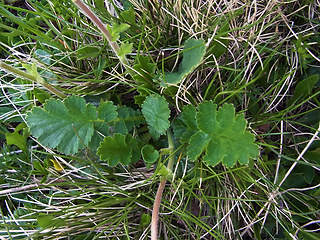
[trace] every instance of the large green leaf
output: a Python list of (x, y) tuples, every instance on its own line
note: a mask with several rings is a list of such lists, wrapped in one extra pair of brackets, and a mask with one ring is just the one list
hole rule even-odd
[(65, 154), (74, 154), (79, 150), (87, 146), (94, 152), (98, 149), (100, 143), (105, 137), (113, 134), (113, 132), (125, 134), (132, 130), (134, 126), (138, 126), (146, 121), (139, 110), (134, 110), (124, 106), (119, 108), (109, 101), (101, 102), (97, 108), (92, 104), (86, 104), (84, 98), (75, 96), (69, 96), (64, 101), (51, 99), (47, 100), (43, 107), (44, 108), (36, 107), (27, 115), (27, 121), (32, 135), (38, 138), (39, 143), (51, 148), (58, 148), (59, 151)]
[[(182, 124), (179, 129), (180, 132), (180, 136), (178, 135), (182, 142), (188, 142), (187, 153), (188, 157), (194, 160), (198, 159), (204, 152), (204, 161), (213, 166), (221, 162), (227, 167), (231, 167), (238, 161), (242, 164), (248, 164), (250, 158), (255, 158), (259, 152), (258, 146), (254, 142), (254, 135), (246, 130), (247, 123), (242, 114), (235, 116), (235, 110), (232, 104), (225, 104), (217, 111), (217, 105), (210, 101), (205, 101), (199, 105), (197, 113), (192, 107), (185, 108), (183, 112)], [(195, 135), (194, 133), (188, 141), (187, 138), (192, 134), (192, 128), (194, 129)], [(192, 114), (196, 114), (196, 126)], [(182, 132), (181, 134), (183, 126), (185, 129), (185, 136)]]
[(181, 64), (179, 65), (178, 72), (166, 72), (163, 77), (163, 80), (166, 85), (166, 83), (173, 84), (177, 84), (180, 82), (198, 66), (201, 62), (204, 56), (205, 52), (205, 43), (203, 39), (188, 39), (185, 43), (185, 45), (183, 51), (183, 58)]
[(75, 96), (70, 96), (63, 102), (60, 100), (50, 99), (46, 101), (43, 108), (35, 107), (27, 116), (27, 122), (32, 135), (38, 138), (39, 142), (44, 145), (51, 148), (57, 147), (60, 152), (67, 154), (75, 154), (80, 149), (84, 147), (83, 144), (87, 145), (91, 139), (94, 131), (93, 125), (93, 121), (97, 119), (97, 112), (95, 107), (91, 104), (87, 104), (83, 98)]
[(170, 112), (167, 101), (166, 101), (164, 97), (157, 95), (149, 95), (143, 103), (142, 108), (142, 112), (144, 117), (145, 117), (149, 127), (150, 133), (157, 139), (160, 135), (165, 134), (166, 131), (170, 125), (169, 120), (168, 120), (170, 116)]

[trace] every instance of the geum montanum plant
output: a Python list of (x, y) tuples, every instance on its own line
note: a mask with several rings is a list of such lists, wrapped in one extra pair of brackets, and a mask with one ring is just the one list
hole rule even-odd
[[(74, 95), (66, 96), (49, 84), (38, 74), (36, 65), (23, 65), (28, 72), (21, 71), (1, 62), (1, 67), (21, 77), (38, 83), (62, 99), (49, 98), (41, 107), (34, 107), (27, 115), (26, 120), (31, 133), (43, 145), (49, 148), (55, 148), (60, 152), (67, 155), (73, 155), (84, 149), (88, 150), (102, 161), (113, 167), (120, 163), (127, 166), (143, 159), (147, 167), (157, 163), (161, 178), (157, 193), (155, 197), (151, 225), (151, 239), (157, 239), (157, 225), (160, 202), (166, 181), (171, 179), (175, 159), (174, 155), (177, 147), (186, 147), (186, 156), (193, 161), (203, 160), (208, 166), (215, 166), (220, 163), (227, 167), (233, 167), (237, 162), (248, 165), (249, 159), (257, 157), (259, 150), (258, 146), (254, 143), (255, 139), (253, 134), (246, 130), (247, 124), (243, 114), (236, 114), (234, 106), (230, 104), (225, 104), (219, 108), (211, 101), (203, 101), (197, 107), (190, 105), (184, 107), (179, 115), (170, 122), (170, 115), (169, 104), (165, 97), (158, 94), (150, 94), (146, 91), (139, 91), (143, 100), (141, 105), (137, 105), (135, 109), (127, 106), (117, 106), (111, 101), (101, 101), (97, 107), (90, 103), (87, 103), (83, 97)], [(104, 35), (121, 63), (135, 81), (143, 86), (147, 86), (145, 71), (155, 72), (155, 67), (142, 57), (137, 59), (138, 63), (132, 67), (125, 56), (132, 51), (132, 45), (127, 43), (117, 44), (120, 33), (127, 29), (126, 24), (114, 25), (113, 28), (104, 25), (80, 0), (74, 0), (75, 4), (94, 22)], [(189, 39), (184, 45), (183, 59), (179, 66), (178, 72), (172, 73), (163, 73), (158, 76), (160, 80), (158, 87), (167, 87), (180, 82), (199, 65), (205, 53), (204, 40)], [(167, 135), (167, 149), (157, 149), (160, 144), (154, 144)], [(169, 156), (166, 168), (162, 163), (165, 155)]]
[[(209, 166), (215, 166), (220, 163), (228, 167), (232, 167), (238, 162), (242, 164), (248, 164), (250, 158), (254, 158), (259, 154), (258, 147), (254, 142), (254, 135), (245, 129), (247, 124), (243, 114), (235, 115), (235, 110), (232, 104), (225, 104), (218, 109), (216, 104), (211, 101), (205, 101), (197, 107), (190, 105), (184, 107), (181, 113), (173, 123), (169, 121), (170, 115), (168, 103), (162, 95), (149, 95), (142, 104), (141, 110), (123, 106), (119, 107), (114, 105), (111, 101), (102, 101), (98, 107), (86, 102), (83, 97), (75, 96), (69, 96), (62, 101), (58, 99), (50, 99), (41, 107), (35, 107), (28, 114), (26, 119), (32, 135), (36, 137), (40, 143), (50, 148), (56, 148), (60, 152), (66, 154), (74, 154), (83, 149), (88, 148), (99, 156), (100, 161), (106, 162), (111, 167), (121, 163), (125, 165), (133, 164), (142, 158), (148, 166), (162, 160), (159, 151), (146, 138), (146, 132), (140, 132), (144, 125), (148, 125), (148, 133), (155, 140), (166, 134), (168, 139), (168, 148), (166, 152), (169, 156), (167, 167), (161, 170), (161, 179), (154, 205), (152, 220), (152, 237), (156, 240), (157, 232), (157, 221), (160, 202), (165, 183), (172, 173), (175, 149), (174, 138), (186, 146), (186, 154), (188, 158), (194, 161), (201, 159)], [(174, 135), (170, 133), (172, 127)]]

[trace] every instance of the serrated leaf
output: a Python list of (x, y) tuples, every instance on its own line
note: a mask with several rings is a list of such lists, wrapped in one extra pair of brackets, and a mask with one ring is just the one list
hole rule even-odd
[(175, 136), (180, 139), (181, 142), (184, 143), (190, 141), (190, 138), (197, 132), (198, 126), (197, 128), (196, 115), (196, 109), (193, 105), (188, 105), (183, 107), (183, 110), (176, 123), (175, 122), (173, 128)]
[(97, 152), (100, 157), (101, 161), (107, 161), (109, 166), (114, 166), (120, 163), (127, 165), (132, 161), (132, 156), (133, 148), (138, 146), (137, 145), (137, 141), (130, 135), (124, 135), (116, 133), (113, 137), (105, 137), (105, 138), (103, 142), (102, 141), (99, 147)]
[(142, 156), (144, 161), (149, 165), (153, 164), (154, 163), (158, 160), (159, 156), (159, 152), (156, 150), (155, 150), (153, 146), (148, 144), (149, 145), (145, 145), (141, 150), (141, 154)]
[(107, 122), (111, 121), (116, 119), (118, 115), (117, 111), (117, 107), (111, 102), (109, 102), (111, 101), (101, 102), (98, 108), (98, 118), (103, 120)]
[(97, 119), (97, 115), (96, 108), (91, 104), (87, 104), (83, 98), (75, 96), (70, 96), (63, 101), (51, 99), (47, 100), (43, 107), (44, 108), (35, 107), (32, 111), (27, 114), (27, 121), (30, 131), (33, 136), (37, 137), (40, 143), (50, 148), (54, 148), (57, 147), (60, 152), (67, 154), (75, 154), (78, 150), (84, 148), (83, 144), (87, 145), (91, 139), (94, 130), (93, 127), (93, 121)]
[(119, 24), (115, 22), (114, 22), (112, 27), (108, 25), (107, 24), (107, 28), (109, 31), (110, 32), (112, 41), (117, 41), (119, 39), (120, 35), (120, 33), (121, 33), (127, 30), (130, 26), (131, 25), (125, 24), (123, 23)]
[(126, 54), (130, 54), (132, 51), (133, 45), (132, 43), (124, 42), (123, 42), (120, 47), (119, 51), (116, 53), (118, 54), (120, 58), (125, 56)]
[(166, 130), (169, 128), (170, 122), (169, 124), (170, 111), (167, 102), (163, 96), (155, 95), (151, 95), (146, 98), (142, 105), (142, 112), (144, 117), (145, 117), (149, 127), (150, 132), (156, 139), (160, 137), (160, 135), (165, 134)]
[(203, 39), (188, 39), (185, 43), (185, 45), (183, 51), (183, 58), (181, 63), (179, 66), (178, 72), (166, 72), (162, 78), (164, 83), (174, 84), (178, 84), (197, 67), (201, 62), (205, 54), (205, 43)]
[[(197, 160), (204, 153), (204, 161), (213, 166), (214, 166), (221, 162), (228, 167), (232, 167), (237, 161), (242, 164), (248, 164), (250, 158), (255, 158), (259, 153), (258, 147), (254, 142), (254, 135), (246, 130), (246, 121), (242, 114), (235, 116), (235, 110), (232, 104), (225, 104), (217, 111), (217, 105), (210, 101), (206, 101), (199, 105), (196, 117), (197, 126), (194, 125), (194, 119), (188, 120), (184, 119), (183, 123), (186, 130), (188, 126), (185, 122), (189, 122), (189, 128), (193, 123), (193, 127), (197, 127), (196, 133), (191, 138), (187, 150), (187, 154), (190, 159)], [(188, 109), (190, 117), (194, 110)], [(181, 134), (180, 137), (185, 141), (186, 139)]]
[(117, 110), (118, 112), (118, 119), (115, 121), (114, 130), (117, 133), (124, 134), (124, 135), (131, 131), (135, 126), (137, 127), (141, 125), (141, 124), (145, 122), (142, 116), (141, 117), (141, 113), (139, 110), (135, 110), (131, 108), (125, 107), (127, 106), (122, 106)]

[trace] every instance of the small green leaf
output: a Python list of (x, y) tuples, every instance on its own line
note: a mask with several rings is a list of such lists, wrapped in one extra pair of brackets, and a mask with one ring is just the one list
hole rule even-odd
[(6, 140), (8, 145), (15, 145), (24, 152), (28, 151), (27, 150), (26, 143), (26, 139), (16, 131), (15, 131), (11, 133), (6, 133)]
[(185, 45), (183, 51), (183, 58), (181, 63), (179, 66), (178, 72), (166, 72), (163, 77), (163, 80), (166, 85), (166, 83), (173, 84), (178, 84), (197, 67), (201, 62), (205, 54), (205, 44), (204, 40), (200, 39), (196, 40), (197, 39), (188, 39), (185, 43)]
[(47, 173), (47, 171), (42, 165), (40, 162), (35, 160), (36, 161), (33, 161), (34, 168), (40, 172), (40, 173), (45, 174)]
[(39, 215), (37, 217), (37, 221), (40, 227), (44, 229), (46, 229), (52, 227), (57, 227), (65, 225), (65, 220), (61, 219), (59, 219), (55, 218), (55, 216), (51, 214), (39, 213)]
[(101, 102), (98, 108), (98, 118), (104, 120), (105, 122), (109, 122), (116, 119), (118, 115), (117, 111), (117, 107), (111, 102), (109, 102), (111, 101)]
[(29, 73), (34, 76), (35, 76), (39, 75), (37, 69), (37, 64), (36, 62), (32, 62), (32, 64), (26, 63), (27, 64), (22, 64), (22, 65), (27, 71)]
[(148, 227), (149, 223), (150, 225), (151, 219), (151, 215), (149, 214), (143, 214), (141, 217), (140, 224), (138, 225), (142, 228), (144, 228)]
[(51, 57), (52, 55), (46, 51), (41, 49), (36, 49), (34, 53), (41, 62), (47, 65), (50, 65), (51, 63)]
[(134, 81), (135, 80), (140, 83), (146, 84), (151, 87), (153, 86), (153, 81), (154, 75), (156, 68), (156, 64), (154, 63), (150, 63), (150, 59), (148, 56), (144, 56), (140, 55), (137, 60), (139, 62), (133, 66), (133, 69), (135, 69), (137, 73), (134, 77)]
[(88, 58), (96, 58), (100, 53), (100, 49), (96, 47), (92, 46), (87, 46), (80, 48), (77, 52), (77, 59), (80, 60)]
[(135, 13), (133, 8), (131, 6), (129, 9), (121, 12), (120, 14), (123, 19), (128, 22), (132, 25), (136, 25), (135, 18)]
[(127, 54), (130, 54), (132, 51), (133, 44), (132, 43), (124, 42), (123, 42), (120, 47), (120, 49), (117, 53), (121, 59), (123, 57)]
[(163, 176), (167, 177), (170, 173), (171, 174), (168, 170), (166, 166), (161, 163), (160, 163), (158, 167), (157, 175), (159, 176)]
[(120, 24), (116, 24), (118, 23), (114, 22), (112, 27), (108, 25), (107, 24), (107, 29), (108, 29), (111, 35), (112, 41), (117, 41), (119, 39), (120, 35), (120, 33), (121, 33), (127, 30), (130, 26), (130, 25), (122, 23)]
[(33, 92), (34, 96), (37, 98), (40, 103), (46, 103), (44, 102), (52, 96), (47, 92), (41, 89), (35, 88), (34, 87)]
[(169, 122), (170, 112), (167, 102), (163, 96), (155, 95), (151, 95), (146, 98), (142, 105), (142, 112), (148, 124), (150, 132), (156, 139), (159, 138), (160, 135), (165, 134), (166, 130), (169, 128), (170, 124)]
[(299, 82), (296, 87), (292, 97), (289, 99), (288, 104), (288, 105), (292, 105), (293, 104), (297, 101), (301, 101), (305, 100), (309, 95), (310, 97), (313, 88), (316, 83), (318, 82), (320, 74), (315, 74), (313, 75), (312, 75)]
[(41, 212), (37, 218), (37, 221), (40, 227), (42, 228), (46, 228), (53, 225), (54, 223), (54, 216), (52, 215), (42, 213)]
[(115, 121), (114, 130), (117, 133), (123, 134), (124, 135), (131, 131), (135, 126), (139, 126), (143, 123), (145, 122), (143, 116), (142, 118), (141, 113), (139, 110), (135, 110), (131, 108), (125, 107), (127, 106), (123, 106), (118, 109), (118, 119)]
[(93, 127), (93, 121), (97, 119), (97, 115), (96, 108), (91, 104), (87, 104), (83, 98), (75, 96), (70, 96), (63, 101), (51, 99), (47, 100), (43, 107), (43, 108), (36, 107), (32, 109), (32, 111), (27, 114), (27, 122), (32, 135), (38, 138), (41, 143), (49, 148), (53, 148), (57, 147), (60, 152), (67, 154), (75, 154), (80, 149), (84, 148), (83, 144), (87, 145), (91, 139), (94, 130)]
[(99, 58), (97, 62), (94, 67), (94, 73), (96, 77), (96, 78), (100, 78), (102, 74), (105, 69), (107, 64), (107, 60), (106, 57), (103, 57), (99, 56)]
[(117, 133), (112, 137), (105, 137), (103, 142), (101, 142), (99, 149), (98, 147), (98, 152), (97, 152), (100, 157), (101, 161), (107, 161), (109, 166), (114, 166), (120, 163), (127, 165), (132, 161), (132, 156), (133, 148), (137, 146), (137, 144), (136, 139), (132, 138), (132, 136), (130, 135), (122, 135)]
[(158, 160), (159, 156), (159, 152), (157, 150), (156, 151), (152, 145), (145, 145), (141, 150), (141, 154), (143, 158), (144, 161), (149, 165), (153, 164), (154, 163)]

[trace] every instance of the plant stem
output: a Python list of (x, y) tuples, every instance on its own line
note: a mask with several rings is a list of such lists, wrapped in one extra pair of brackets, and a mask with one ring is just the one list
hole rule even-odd
[[(158, 218), (160, 205), (162, 196), (166, 181), (167, 181), (167, 176), (163, 176), (158, 187), (157, 193), (155, 199), (152, 213), (151, 228), (151, 240), (157, 240), (158, 228)], [(172, 172), (174, 160), (174, 145), (173, 136), (169, 128), (167, 132), (169, 147), (168, 145), (169, 155), (169, 161), (167, 167), (169, 174)]]
[(92, 22), (96, 25), (106, 38), (110, 46), (113, 50), (121, 63), (126, 69), (131, 76), (133, 77), (134, 73), (130, 68), (129, 63), (126, 57), (124, 56), (120, 56), (120, 48), (117, 42), (113, 41), (112, 38), (111, 34), (100, 19), (81, 1), (79, 0), (73, 0), (73, 1), (83, 12), (87, 17), (91, 19)]
[(24, 71), (22, 71), (5, 63), (1, 61), (0, 62), (0, 68), (2, 68), (12, 73), (17, 75), (22, 78), (35, 82), (41, 85), (54, 94), (63, 99), (64, 97), (65, 99), (66, 95), (52, 86), (52, 85), (46, 82), (42, 77), (33, 75), (28, 73)]

